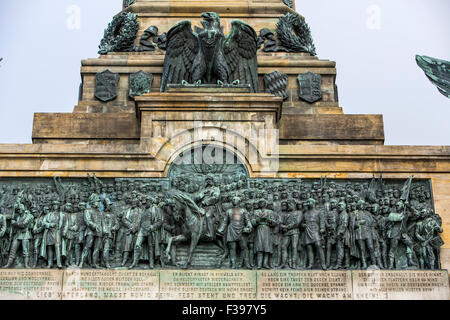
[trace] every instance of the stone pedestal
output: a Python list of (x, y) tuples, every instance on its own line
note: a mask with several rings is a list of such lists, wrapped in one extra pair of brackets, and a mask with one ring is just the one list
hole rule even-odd
[(0, 270), (0, 300), (10, 299), (25, 300), (450, 300), (448, 271), (327, 271), (313, 270), (309, 271), (283, 270), (259, 271), (247, 270), (91, 270), (68, 269), (64, 271), (60, 270)]
[(276, 171), (278, 148), (278, 135), (277, 124), (280, 118), (282, 110), (282, 98), (263, 93), (242, 93), (239, 89), (227, 88), (215, 88), (207, 95), (203, 92), (204, 88), (194, 89), (190, 88), (190, 92), (151, 93), (136, 98), (136, 114), (140, 120), (141, 134), (141, 151), (153, 155), (158, 155), (158, 159), (164, 159), (170, 164), (174, 160), (173, 151), (178, 150), (176, 157), (181, 152), (192, 147), (200, 141), (204, 144), (211, 143), (230, 148), (241, 158), (242, 162), (251, 164), (254, 171), (271, 172)]

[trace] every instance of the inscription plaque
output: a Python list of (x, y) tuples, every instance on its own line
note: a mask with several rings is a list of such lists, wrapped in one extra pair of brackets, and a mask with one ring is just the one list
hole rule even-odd
[(258, 272), (258, 294), (257, 298), (260, 300), (352, 300), (352, 280), (350, 271), (264, 271)]
[(65, 300), (106, 300), (110, 299), (115, 300), (159, 300), (159, 272), (147, 270), (102, 270), (98, 271), (74, 269), (64, 271), (64, 283), (62, 297)]
[(61, 300), (62, 278), (62, 271), (56, 270), (0, 270), (0, 300)]
[(449, 287), (447, 271), (391, 271), (383, 271), (376, 270), (372, 271), (353, 271), (353, 287), (355, 300), (449, 300)]
[(160, 278), (160, 299), (165, 300), (252, 300), (256, 299), (256, 272), (243, 270), (235, 271), (214, 270), (204, 271), (170, 271), (161, 271)]
[(57, 270), (0, 270), (0, 300), (450, 300), (448, 274), (446, 270), (440, 271), (427, 270), (419, 271), (410, 270), (406, 271), (372, 270), (362, 271), (282, 270), (266, 271), (244, 270), (97, 270), (69, 269), (65, 271)]

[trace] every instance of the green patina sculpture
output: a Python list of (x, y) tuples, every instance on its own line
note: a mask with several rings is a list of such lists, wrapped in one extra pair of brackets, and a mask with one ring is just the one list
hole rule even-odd
[(450, 98), (450, 61), (442, 60), (425, 56), (416, 55), (416, 61), (419, 67), (423, 70), (430, 81), (438, 88), (439, 92), (448, 98)]
[(124, 7), (129, 7), (131, 5), (136, 1), (134, 0), (125, 0), (124, 5), (126, 6)]
[(120, 77), (119, 73), (114, 73), (109, 70), (104, 71), (96, 74), (96, 78), (94, 96), (98, 99), (103, 102), (108, 102), (113, 100), (117, 97), (118, 93), (118, 89)]
[(320, 74), (316, 74), (311, 72), (306, 72), (308, 73), (298, 75), (299, 91), (299, 98), (309, 103), (313, 103), (322, 99), (323, 95), (322, 88), (321, 90), (322, 84), (322, 78)]
[(207, 146), (181, 153), (170, 168), (168, 178), (152, 179), (101, 179), (90, 175), (85, 179), (0, 179), (0, 264), (6, 268), (61, 268), (77, 266), (81, 268), (191, 268), (324, 269), (364, 269), (370, 266), (387, 269), (440, 269), (440, 256), (442, 220), (433, 210), (430, 180), (388, 180), (306, 179), (250, 179), (245, 167), (236, 156), (226, 150), (220, 155), (220, 146), (209, 150)]
[(139, 72), (131, 74), (130, 73), (129, 84), (129, 95), (133, 100), (135, 96), (140, 96), (146, 93), (150, 93), (151, 91), (153, 80), (153, 75), (149, 73), (143, 71), (139, 71)]
[(280, 73), (279, 71), (275, 71), (265, 75), (264, 78), (265, 92), (275, 94), (273, 95), (279, 96), (283, 98), (283, 100), (288, 100), (289, 96), (287, 89), (288, 81), (288, 75), (283, 73)]
[(258, 38), (253, 28), (243, 21), (233, 19), (231, 32), (228, 36), (224, 35), (218, 14), (214, 12), (201, 13), (203, 28), (195, 27), (195, 32), (192, 31), (191, 22), (186, 20), (179, 23), (170, 29), (167, 34), (166, 53), (162, 78), (161, 91), (167, 91), (168, 84), (180, 84), (184, 81), (191, 83), (215, 84), (220, 83), (226, 84), (234, 82), (238, 79), (241, 84), (249, 84), (254, 92), (258, 92), (258, 81), (257, 60)]
[(293, 8), (293, 0), (283, 0), (283, 3), (289, 7), (289, 8)]
[[(259, 37), (251, 26), (241, 20), (233, 20), (230, 34), (225, 37), (218, 13), (212, 12), (201, 13), (203, 28), (196, 27), (192, 32), (191, 22), (186, 20), (177, 24), (166, 33), (159, 35), (157, 26), (151, 26), (144, 31), (139, 41), (140, 46), (134, 45), (139, 27), (139, 22), (136, 14), (121, 11), (109, 24), (99, 47), (99, 54), (105, 54), (115, 52), (136, 52), (155, 51), (157, 46), (162, 50), (166, 50), (160, 91), (165, 92), (169, 87), (186, 86), (217, 85), (217, 87), (250, 87), (251, 92), (258, 92), (258, 74), (257, 51), (264, 42), (264, 52), (303, 52), (316, 55), (315, 48), (309, 27), (303, 18), (297, 14), (289, 13), (279, 19), (277, 26), (276, 39), (273, 32), (267, 28), (261, 30)], [(288, 99), (286, 75), (274, 72), (265, 76), (265, 91)], [(130, 75), (130, 97), (150, 92), (152, 79), (152, 75), (140, 72)], [(95, 97), (104, 102), (115, 99), (117, 90), (114, 79), (105, 79), (109, 74), (101, 73), (96, 90), (102, 92)], [(300, 94), (310, 103), (321, 99), (321, 91), (314, 88), (307, 88), (312, 93)], [(130, 5), (134, 2), (126, 2), (126, 6)]]
[(112, 22), (109, 24), (104, 33), (104, 36), (99, 46), (99, 54), (106, 54), (109, 52), (117, 52), (132, 51), (134, 43), (137, 33), (139, 29), (139, 23), (137, 19), (137, 15), (133, 13), (127, 12), (121, 12), (113, 18)]
[(276, 30), (276, 37), (273, 31), (267, 28), (261, 29), (258, 44), (260, 45), (264, 44), (263, 52), (291, 52), (308, 53), (314, 57), (316, 54), (316, 50), (309, 26), (304, 18), (297, 14), (292, 13), (288, 13), (284, 16), (279, 18)]

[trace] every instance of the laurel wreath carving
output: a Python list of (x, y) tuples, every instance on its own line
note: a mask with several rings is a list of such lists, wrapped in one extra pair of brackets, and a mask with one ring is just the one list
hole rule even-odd
[(280, 44), (291, 52), (305, 52), (309, 53), (314, 56), (316, 55), (316, 50), (311, 33), (310, 29), (304, 18), (296, 14), (291, 13), (287, 13), (286, 15), (280, 18), (277, 27), (277, 36)]
[(137, 15), (133, 13), (129, 12), (122, 12), (115, 16), (112, 21), (105, 30), (103, 38), (99, 46), (99, 54), (106, 54), (109, 52), (125, 52), (132, 51), (134, 43), (137, 33), (139, 29), (139, 23), (137, 19)]

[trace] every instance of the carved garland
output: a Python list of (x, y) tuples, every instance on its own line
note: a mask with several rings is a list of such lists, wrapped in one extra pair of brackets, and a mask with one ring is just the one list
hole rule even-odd
[(125, 52), (133, 50), (133, 45), (136, 38), (137, 33), (139, 29), (139, 23), (137, 19), (137, 15), (133, 13), (126, 12), (122, 12), (114, 17), (111, 23), (110, 23), (105, 31), (104, 36), (99, 46), (99, 54), (106, 54), (109, 52)]
[(316, 55), (316, 49), (312, 37), (310, 29), (304, 18), (303, 18), (296, 14), (291, 13), (287, 13), (286, 15), (280, 18), (277, 27), (277, 33), (278, 39), (282, 46), (292, 52), (305, 52), (309, 53), (314, 56)]
[(264, 45), (263, 52), (301, 52), (308, 53), (314, 56), (316, 55), (316, 49), (312, 38), (310, 29), (304, 18), (303, 18), (297, 14), (289, 13), (279, 19), (276, 30), (276, 37), (272, 30), (267, 28), (261, 29), (258, 41), (259, 46)]

